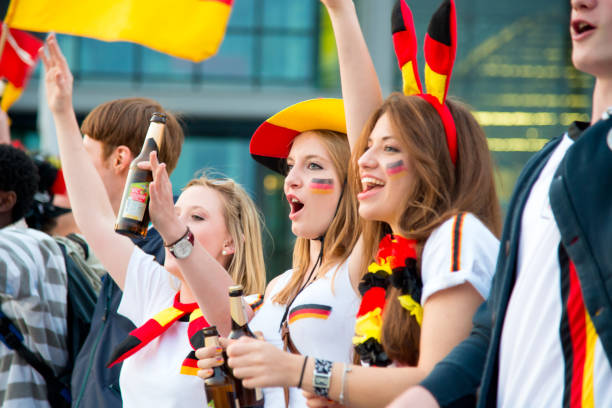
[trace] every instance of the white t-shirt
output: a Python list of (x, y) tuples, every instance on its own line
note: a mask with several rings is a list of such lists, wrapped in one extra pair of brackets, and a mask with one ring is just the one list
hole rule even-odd
[[(338, 267), (331, 268), (323, 278), (319, 278), (306, 287), (296, 298), (289, 308), (288, 320), (292, 341), (301, 354), (337, 362), (352, 363), (352, 338), (354, 334), (355, 318), (359, 305), (359, 298), (352, 286), (350, 281), (348, 261)], [(249, 327), (253, 330), (262, 332), (265, 340), (282, 349), (283, 344), (279, 329), (286, 305), (275, 304), (272, 300), (288, 283), (294, 271), (290, 270), (279, 277), (263, 305), (250, 322)], [(263, 388), (266, 408), (284, 407), (284, 395), (283, 388)], [(290, 408), (307, 407), (301, 390), (291, 387), (290, 392)]]
[[(188, 322), (177, 321), (160, 336), (124, 361), (120, 375), (120, 384), (124, 408), (147, 407), (181, 408), (196, 407), (201, 408), (207, 406), (203, 380), (196, 376), (180, 374), (181, 365), (191, 349), (187, 336)], [(170, 274), (160, 265), (154, 261), (154, 257), (145, 253), (140, 248), (135, 247), (128, 266), (123, 294), (118, 312), (128, 318), (138, 327), (143, 324), (157, 313), (173, 305), (173, 301), (180, 284), (178, 280)]]
[(436, 229), (426, 241), (422, 254), (421, 277), (423, 285), (421, 304), (424, 305), (430, 296), (439, 291), (466, 283), (470, 283), (485, 300), (488, 296), (491, 285), (491, 281), (495, 268), (496, 259), (499, 247), (499, 242), (487, 227), (476, 217), (470, 213), (462, 213), (447, 220)]
[[(551, 209), (548, 195), (553, 176), (566, 152), (574, 142), (566, 135), (556, 149), (533, 186), (523, 212), (518, 256), (517, 277), (505, 317), (500, 347), (500, 362), (497, 406), (502, 407), (563, 407), (564, 390), (566, 386), (587, 390), (591, 383), (596, 391), (576, 406), (612, 407), (612, 374), (600, 341), (591, 325), (589, 330), (581, 330), (579, 334), (587, 336), (586, 363), (574, 368), (583, 380), (578, 384), (565, 384), (565, 357), (560, 333), (567, 332), (562, 326), (564, 308), (561, 293), (561, 270), (558, 253), (561, 237)], [(580, 312), (584, 317), (585, 309), (581, 308)]]

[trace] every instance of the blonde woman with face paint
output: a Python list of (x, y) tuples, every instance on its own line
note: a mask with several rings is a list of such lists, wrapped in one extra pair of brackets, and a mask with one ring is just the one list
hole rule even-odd
[[(266, 342), (253, 340), (254, 346), (279, 354), (275, 359), (279, 365), (274, 372), (280, 376), (299, 376), (300, 372), (286, 371), (283, 362), (299, 354), (323, 356), (350, 363), (353, 356), (351, 342), (359, 299), (357, 286), (361, 273), (358, 256), (350, 256), (358, 247), (359, 229), (354, 183), (347, 183), (350, 150), (346, 136), (343, 102), (337, 99), (317, 99), (299, 103), (280, 112), (269, 119), (256, 131), (251, 141), (251, 153), (256, 160), (274, 170), (285, 174), (284, 193), (288, 203), (292, 231), (296, 237), (293, 259), (293, 268), (277, 277), (268, 284), (263, 304), (249, 324), (252, 330), (261, 331)], [(295, 386), (297, 381), (286, 390), (276, 387), (264, 388), (265, 407), (305, 407), (306, 400)], [(207, 369), (217, 364), (218, 351), (204, 348), (197, 352), (200, 367)], [(201, 370), (201, 376), (205, 377), (211, 373), (207, 370)]]

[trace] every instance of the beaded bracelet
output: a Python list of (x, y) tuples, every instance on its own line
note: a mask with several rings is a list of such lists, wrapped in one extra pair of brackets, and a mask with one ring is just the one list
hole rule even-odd
[(327, 397), (331, 381), (331, 376), (332, 362), (327, 360), (321, 359), (315, 359), (315, 363), (313, 375), (313, 386), (315, 394), (320, 396)]

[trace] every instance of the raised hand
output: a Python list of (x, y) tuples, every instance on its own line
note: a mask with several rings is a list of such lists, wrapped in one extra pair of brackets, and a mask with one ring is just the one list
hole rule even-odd
[(67, 113), (72, 111), (72, 103), (73, 77), (66, 60), (61, 51), (56, 36), (52, 32), (46, 40), (46, 48), (48, 52), (48, 57), (45, 53), (45, 49), (41, 48), (39, 52), (45, 71), (45, 78), (47, 102), (52, 113), (57, 114)]
[(149, 210), (152, 223), (163, 237), (173, 225), (177, 225), (179, 221), (178, 217), (175, 212), (173, 198), (172, 185), (169, 178), (165, 163), (159, 163), (156, 152), (150, 152), (149, 162), (142, 162), (137, 165), (141, 168), (151, 170), (153, 175), (153, 182), (150, 183), (149, 188), (150, 195)]
[(351, 5), (353, 4), (353, 0), (320, 0), (323, 5), (330, 10), (334, 10), (346, 5)]

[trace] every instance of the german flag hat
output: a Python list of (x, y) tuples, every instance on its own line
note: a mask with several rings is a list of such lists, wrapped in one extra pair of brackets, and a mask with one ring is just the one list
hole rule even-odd
[(284, 162), (288, 155), (294, 138), (301, 133), (310, 130), (330, 130), (346, 134), (346, 125), (343, 100), (334, 98), (318, 98), (304, 101), (290, 106), (275, 114), (260, 125), (253, 135), (250, 142), (250, 153), (256, 161), (272, 170), (284, 174)]

